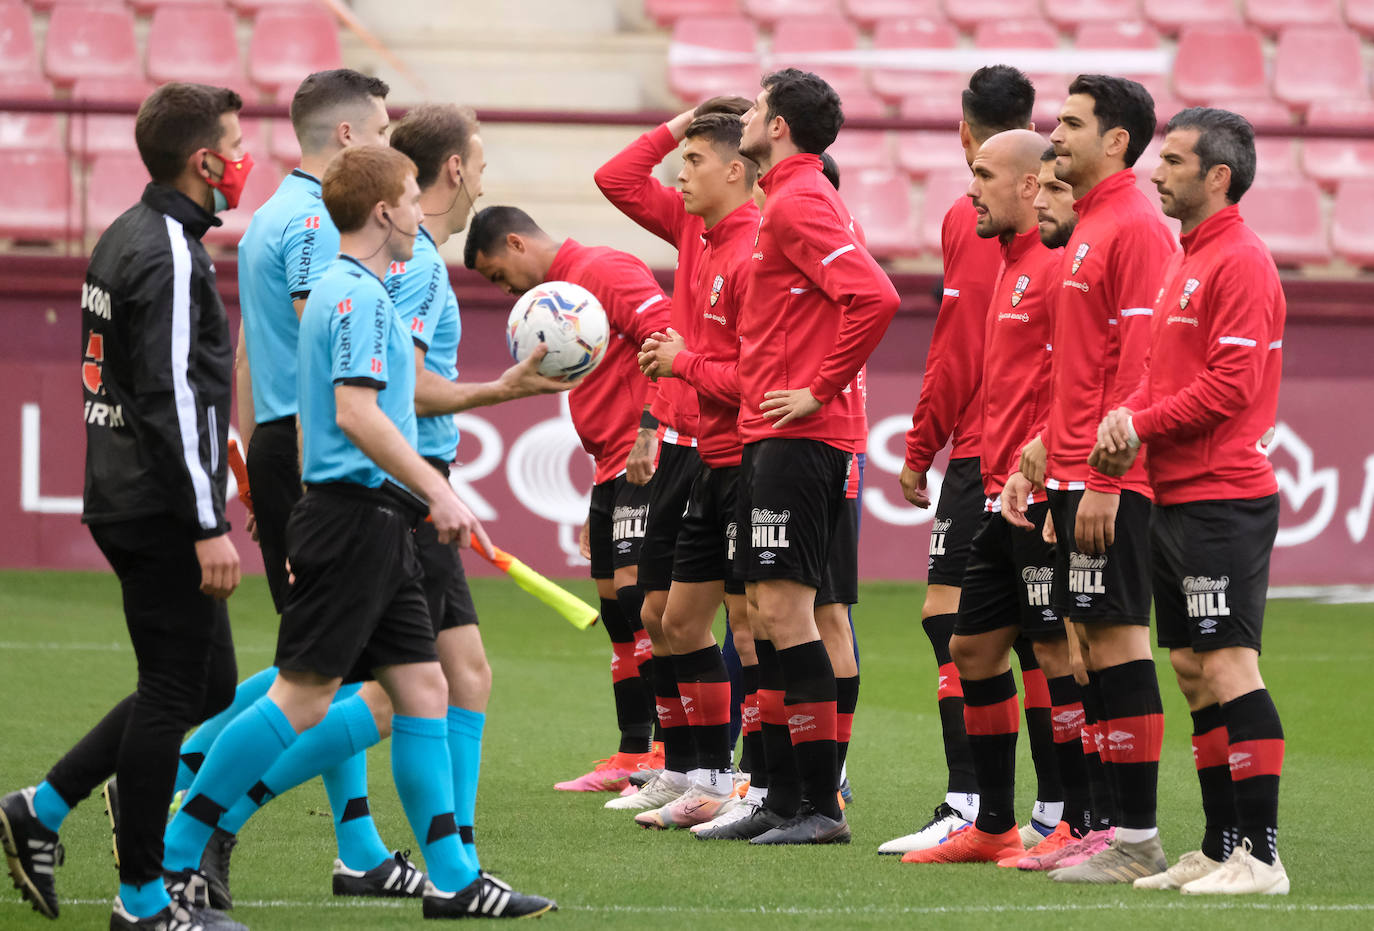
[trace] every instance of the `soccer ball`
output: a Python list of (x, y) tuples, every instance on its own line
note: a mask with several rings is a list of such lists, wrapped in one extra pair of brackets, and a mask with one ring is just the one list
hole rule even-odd
[(507, 327), (507, 343), (512, 356), (517, 362), (522, 361), (542, 342), (549, 350), (538, 366), (539, 373), (547, 377), (580, 378), (595, 369), (604, 356), (609, 338), (609, 324), (604, 310), (595, 296), (579, 285), (564, 281), (551, 281), (540, 284), (523, 294), (511, 310)]

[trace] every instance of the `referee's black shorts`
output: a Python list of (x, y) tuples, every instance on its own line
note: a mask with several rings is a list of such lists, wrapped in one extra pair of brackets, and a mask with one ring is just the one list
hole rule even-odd
[(977, 456), (950, 460), (940, 490), (930, 534), (927, 582), (932, 585), (961, 586), (974, 536), (982, 524), (985, 500), (980, 460)]
[(293, 508), (302, 495), (296, 421), (296, 417), (287, 417), (257, 425), (252, 433), (246, 454), (246, 464), (266, 577), (275, 608), (280, 613), (284, 608), (287, 594), (286, 545), (286, 527)]
[(649, 492), (647, 522), (638, 561), (638, 586), (645, 591), (667, 591), (673, 579), (675, 549), (695, 478), (703, 467), (695, 447), (660, 442), (656, 471), (648, 486)]
[[(461, 559), (457, 540), (442, 544), (433, 523), (425, 520), (416, 527), (414, 535), (418, 556), (424, 576), (425, 594), (435, 635), (450, 628), (478, 624), (478, 618)], [(427, 461), (447, 479), (450, 473), (449, 465), (437, 459), (426, 457)]]
[(617, 569), (638, 565), (644, 535), (650, 493), (649, 487), (631, 484), (623, 474), (613, 479), (593, 486), (588, 519), (588, 531), (591, 554), (591, 579), (612, 579)]

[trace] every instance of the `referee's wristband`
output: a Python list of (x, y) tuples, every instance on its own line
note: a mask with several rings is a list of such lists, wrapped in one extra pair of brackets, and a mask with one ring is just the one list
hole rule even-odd
[(640, 429), (653, 431), (657, 431), (659, 425), (658, 421), (649, 410), (644, 410), (641, 415), (640, 425)]

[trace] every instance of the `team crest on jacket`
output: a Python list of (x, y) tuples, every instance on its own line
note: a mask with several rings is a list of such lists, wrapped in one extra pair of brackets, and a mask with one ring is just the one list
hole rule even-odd
[(1072, 265), (1071, 273), (1076, 274), (1090, 249), (1090, 244), (1085, 242), (1080, 244), (1076, 251)]
[(713, 281), (711, 294), (709, 300), (710, 306), (714, 307), (718, 302), (724, 282), (723, 276), (717, 275)]
[(1195, 278), (1190, 278), (1186, 281), (1179, 303), (1180, 309), (1186, 309), (1189, 303), (1191, 296), (1200, 285), (1200, 281)]
[(1017, 280), (1010, 298), (1011, 305), (1015, 307), (1019, 304), (1030, 283), (1029, 277), (1025, 275), (1021, 275)]

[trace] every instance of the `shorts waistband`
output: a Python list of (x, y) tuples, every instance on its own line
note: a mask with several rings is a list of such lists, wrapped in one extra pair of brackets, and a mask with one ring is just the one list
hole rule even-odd
[(381, 507), (396, 514), (413, 527), (422, 522), (428, 514), (428, 508), (425, 502), (398, 484), (388, 481), (376, 489), (350, 482), (327, 482), (307, 485), (307, 493), (357, 500)]
[(289, 426), (294, 432), (296, 421), (295, 415), (275, 419), (255, 424), (254, 430), (273, 429), (280, 429)]
[(437, 457), (424, 456), (423, 458), (446, 478), (450, 478), (451, 468), (451, 464)]

